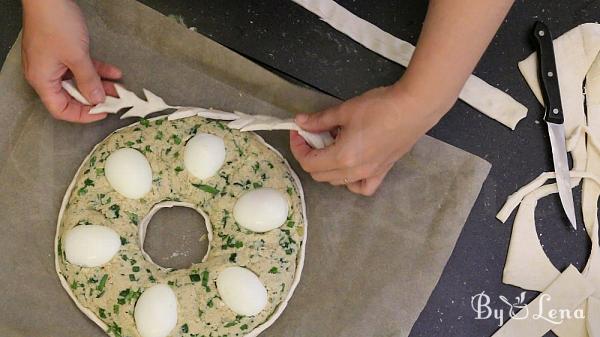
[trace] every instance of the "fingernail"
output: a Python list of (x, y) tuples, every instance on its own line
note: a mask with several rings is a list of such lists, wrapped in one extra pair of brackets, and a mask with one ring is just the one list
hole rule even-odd
[(103, 90), (99, 89), (95, 89), (91, 92), (90, 97), (92, 105), (93, 104), (98, 104), (103, 102), (105, 98), (105, 94), (104, 94)]
[(113, 76), (119, 78), (122, 76), (122, 71), (120, 69), (116, 68), (115, 68), (113, 72)]
[(308, 119), (308, 115), (306, 114), (298, 114), (295, 118), (296, 122), (301, 123), (303, 123), (307, 121)]

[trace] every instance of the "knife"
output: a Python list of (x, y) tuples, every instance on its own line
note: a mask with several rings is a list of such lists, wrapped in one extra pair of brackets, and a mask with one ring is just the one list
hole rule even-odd
[(576, 231), (577, 227), (573, 197), (571, 188), (564, 122), (564, 114), (562, 106), (553, 45), (553, 39), (549, 29), (543, 22), (537, 21), (534, 27), (534, 36), (537, 43), (539, 66), (539, 76), (545, 108), (544, 120), (546, 121), (550, 140), (555, 173), (560, 199), (564, 210), (571, 224)]

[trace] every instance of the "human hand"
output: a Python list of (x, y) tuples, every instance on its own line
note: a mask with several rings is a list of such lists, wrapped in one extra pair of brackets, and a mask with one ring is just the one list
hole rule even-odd
[(512, 4), (514, 0), (470, 0), (466, 1), (432, 0), (414, 53), (406, 70), (399, 81), (391, 87), (375, 89), (342, 104), (311, 116), (299, 115), (295, 120), (303, 129), (314, 132), (333, 131), (340, 129), (333, 145), (321, 150), (311, 149), (297, 133), (292, 132), (290, 141), (292, 152), (303, 168), (316, 180), (338, 185), (345, 184), (353, 192), (371, 196), (375, 192), (394, 163), (412, 147), (420, 137), (436, 123), (455, 101), (468, 78)]
[(78, 88), (86, 99), (92, 104), (97, 104), (103, 102), (106, 94), (117, 95), (111, 82), (102, 81), (102, 78), (112, 80), (121, 78), (121, 71), (114, 66), (91, 59), (89, 52), (89, 37), (84, 18), (77, 4), (71, 0), (23, 0), (23, 24), (22, 61), (25, 78), (35, 90), (48, 110), (55, 118), (73, 122), (86, 123), (95, 121), (105, 118), (106, 114), (89, 115), (90, 107), (83, 105), (72, 98), (61, 86), (61, 80), (74, 77)]
[(296, 117), (296, 121), (302, 129), (313, 132), (334, 131), (335, 135), (335, 143), (323, 149), (312, 149), (296, 131), (290, 133), (290, 144), (292, 152), (304, 170), (308, 172), (316, 181), (327, 182), (333, 185), (346, 185), (349, 190), (355, 193), (369, 196), (374, 194), (395, 162), (408, 152), (417, 141), (422, 136), (433, 126), (450, 107), (453, 102), (437, 103), (411, 94), (399, 83), (392, 87), (384, 87), (371, 90), (364, 94), (349, 100), (341, 104), (318, 113), (309, 115), (301, 114)]

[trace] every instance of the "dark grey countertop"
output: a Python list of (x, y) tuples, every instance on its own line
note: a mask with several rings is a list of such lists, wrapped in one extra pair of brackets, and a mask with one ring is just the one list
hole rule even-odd
[[(531, 25), (537, 19), (546, 20), (556, 37), (579, 24), (596, 21), (600, 13), (600, 0), (532, 1), (518, 0), (479, 64), (475, 73), (491, 84), (506, 91), (529, 108), (528, 115), (513, 132), (459, 101), (429, 134), (488, 160), (493, 166), (440, 281), (412, 331), (412, 336), (490, 336), (497, 328), (497, 320), (476, 320), (471, 305), (471, 296), (485, 291), (491, 298), (493, 308), (503, 308), (499, 295), (515, 298), (522, 290), (500, 283), (511, 231), (511, 224), (501, 224), (494, 216), (509, 195), (544, 171), (553, 169), (545, 126), (540, 121), (542, 110), (517, 70), (516, 64), (532, 52), (529, 36)], [(226, 46), (270, 68), (279, 70), (300, 81), (342, 98), (349, 98), (370, 88), (392, 83), (401, 76), (403, 69), (367, 50), (319, 20), (313, 15), (290, 1), (249, 0), (244, 2), (211, 0), (196, 1), (142, 0), (148, 5), (164, 13), (181, 16), (186, 24)], [(566, 217), (561, 214), (558, 196), (551, 196), (540, 201), (536, 214), (537, 225), (541, 241), (553, 263), (561, 270), (571, 263), (581, 269), (586, 261), (589, 248), (588, 236), (583, 230), (573, 233), (569, 231)], [(394, 35), (414, 43), (418, 36), (427, 5), (426, 1), (358, 0), (337, 0), (346, 8)], [(1, 0), (0, 61), (4, 59), (20, 28), (20, 6), (17, 0)], [(528, 292), (527, 301), (535, 297), (536, 293)]]

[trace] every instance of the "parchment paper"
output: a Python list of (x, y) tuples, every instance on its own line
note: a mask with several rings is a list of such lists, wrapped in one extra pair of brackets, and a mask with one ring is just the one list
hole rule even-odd
[[(423, 138), (410, 153), (396, 165), (375, 197), (367, 198), (354, 195), (344, 189), (314, 182), (298, 166), (289, 152), (287, 132), (261, 133), (288, 158), (300, 176), (305, 189), (309, 220), (306, 264), (300, 284), (286, 311), (263, 336), (325, 337), (330, 336), (407, 336), (437, 282), (490, 167), (487, 162), (463, 151), (428, 137)], [(49, 336), (105, 336), (103, 332), (78, 311), (60, 285), (54, 270), (53, 238), (60, 201), (79, 164), (95, 144), (117, 127), (134, 122), (113, 116), (102, 122), (83, 126), (53, 120), (24, 80), (20, 68), (20, 44), (18, 40), (10, 53), (0, 75), (0, 292), (0, 337)], [(101, 1), (81, 0), (92, 38), (92, 54), (97, 58), (117, 64), (125, 70), (125, 85), (139, 92), (145, 86), (172, 104), (199, 106), (283, 116), (302, 111), (314, 111), (336, 103), (332, 98), (294, 86), (223, 47), (134, 1)], [(199, 235), (184, 226), (179, 237), (172, 235), (149, 241), (150, 249), (168, 261), (178, 240), (191, 249), (198, 249), (188, 235)], [(197, 218), (185, 212), (169, 212), (175, 225)], [(159, 226), (155, 231), (179, 232), (177, 227)], [(198, 253), (176, 254), (198, 260)]]

